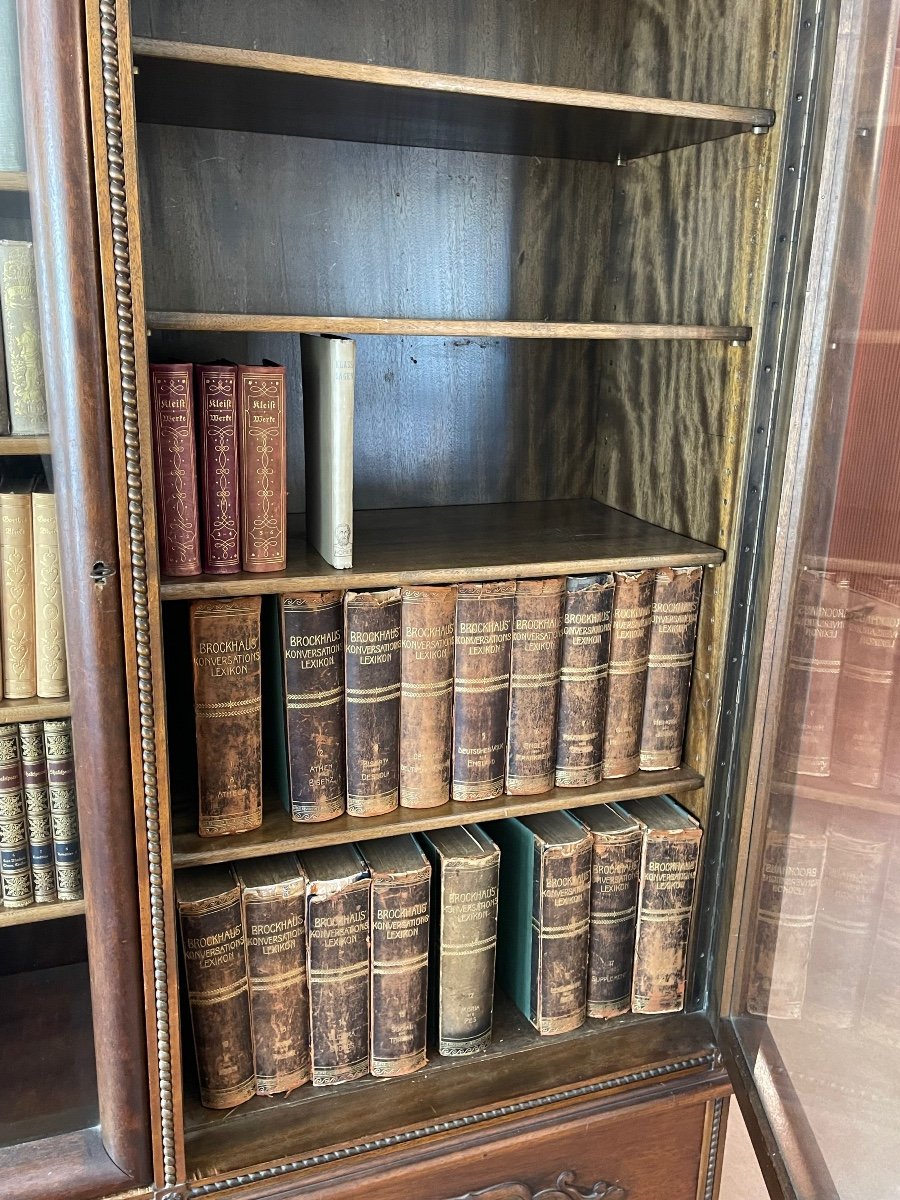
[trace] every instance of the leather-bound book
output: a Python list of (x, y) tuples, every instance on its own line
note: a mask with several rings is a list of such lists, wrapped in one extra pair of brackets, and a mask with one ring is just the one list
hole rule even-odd
[(604, 738), (603, 778), (624, 777), (637, 771), (640, 766), (642, 723), (646, 686), (651, 628), (653, 591), (655, 575), (654, 570), (616, 572), (610, 651), (607, 708)]
[(192, 376), (192, 364), (152, 363), (149, 370), (160, 569), (164, 575), (189, 576), (201, 573), (200, 533)]
[(309, 974), (312, 1080), (314, 1086), (337, 1084), (365, 1076), (369, 1071), (370, 912), (371, 884), (365, 863), (354, 846), (342, 845), (303, 852), (297, 856), (307, 879), (308, 970)]
[(542, 1035), (563, 1033), (580, 1027), (585, 1020), (591, 872), (591, 838), (586, 828), (569, 813), (557, 811), (489, 823), (484, 828), (500, 847), (501, 859), (497, 967), (498, 979), (507, 994)]
[(50, 804), (50, 796), (44, 738), (43, 721), (21, 722), (19, 727), (22, 773), (28, 831), (29, 854), (35, 903), (55, 902), (57, 897)]
[(196, 365), (196, 376), (200, 489), (202, 509), (202, 558), (204, 571), (211, 574), (227, 574), (240, 571), (240, 494), (238, 448), (237, 366), (233, 364), (221, 362)]
[(254, 1096), (255, 1088), (249, 990), (240, 888), (227, 865), (180, 870), (175, 875), (175, 893), (180, 922), (187, 989), (202, 1104), (213, 1109), (229, 1109)]
[(347, 592), (345, 598), (345, 637), (347, 814), (364, 817), (380, 815), (397, 808), (399, 801), (399, 744), (401, 669), (401, 592), (399, 588), (367, 592)]
[(35, 593), (32, 515), (32, 479), (19, 478), (4, 484), (4, 489), (0, 494), (0, 641), (2, 645), (3, 686), (5, 697), (12, 699), (25, 699), (35, 697), (37, 689), (37, 671), (35, 637)]
[(16, 435), (39, 435), (48, 433), (48, 422), (35, 265), (32, 242), (25, 241), (0, 240), (0, 316), (2, 320), (8, 394), (12, 433)]
[(354, 384), (357, 345), (352, 339), (331, 335), (304, 335), (300, 335), (304, 425), (307, 539), (328, 563), (339, 569), (352, 568), (353, 519)]
[(681, 1011), (684, 1003), (686, 955), (690, 931), (701, 834), (699, 823), (668, 796), (655, 796), (623, 803), (622, 808), (643, 826), (641, 873), (632, 992), (632, 1011), (639, 1013), (660, 1013)]
[(62, 901), (82, 899), (83, 891), (75, 769), (71, 722), (69, 718), (44, 720), (44, 744), (47, 768), (57, 897)]
[(283, 570), (286, 565), (286, 412), (284, 366), (265, 362), (260, 366), (239, 366), (237, 375), (241, 516), (241, 562), (243, 571), (265, 573)]
[(56, 504), (54, 493), (37, 488), (31, 495), (34, 569), (35, 611), (36, 689), (38, 697), (55, 698), (66, 696), (68, 692), (68, 682)]
[(509, 682), (516, 583), (510, 582), (460, 583), (457, 598), (454, 662), (453, 756), (451, 793), (453, 801), (476, 801), (493, 798), (503, 793), (506, 754)]
[(273, 1095), (289, 1091), (310, 1080), (309, 1009), (306, 952), (306, 879), (293, 853), (250, 859), (236, 864), (234, 869), (241, 889), (243, 924), (246, 948), (256, 1094)]
[(888, 861), (877, 926), (872, 945), (872, 951), (859, 1022), (860, 1031), (877, 1042), (880, 1050), (885, 1046), (900, 1050), (900, 939), (897, 934), (900, 929), (900, 840), (895, 838)]
[(194, 601), (190, 607), (190, 617), (199, 789), (199, 835), (209, 837), (242, 832), (260, 827), (262, 821), (261, 740), (260, 597), (242, 597), (234, 599)]
[(616, 804), (582, 807), (575, 815), (589, 830), (592, 842), (589, 951), (588, 955), (587, 1012), (588, 1017), (610, 1018), (630, 1012), (637, 912), (643, 838), (640, 823)]
[(432, 865), (431, 945), (432, 949), (429, 988), (430, 1025), (437, 1052), (444, 1056), (465, 1056), (484, 1050), (491, 1042), (498, 911), (500, 851), (494, 842), (476, 825), (433, 830), (418, 837)]
[(370, 1071), (376, 1077), (404, 1076), (421, 1068), (426, 1062), (427, 998), (431, 866), (412, 835), (367, 840), (361, 847), (371, 878), (371, 944), (372, 964), (370, 1001), (371, 1023)]
[(29, 857), (27, 823), (21, 766), (18, 725), (0, 725), (0, 891), (2, 895), (2, 907), (9, 908), (27, 907), (34, 903), (34, 897)]
[(400, 806), (411, 808), (433, 808), (449, 801), (452, 745), (453, 671), (455, 615), (457, 590), (455, 585), (403, 587), (402, 595), (401, 714), (400, 749)]
[(556, 768), (557, 718), (563, 614), (565, 599), (565, 578), (518, 580), (516, 588), (511, 654), (505, 792), (514, 795), (538, 794), (553, 788)]
[(588, 576), (570, 576), (566, 581), (566, 589), (561, 657), (555, 785), (565, 787), (589, 786), (601, 780), (606, 711), (614, 578), (610, 573)]
[(344, 634), (343, 593), (336, 590), (283, 595), (279, 600), (285, 700), (286, 732), (292, 819), (305, 823), (331, 819), (344, 811), (346, 787), (344, 713)]
[(676, 768), (681, 765), (683, 744), (694, 655), (702, 578), (702, 567), (662, 568), (655, 573), (648, 665), (640, 751), (640, 769), (650, 771)]

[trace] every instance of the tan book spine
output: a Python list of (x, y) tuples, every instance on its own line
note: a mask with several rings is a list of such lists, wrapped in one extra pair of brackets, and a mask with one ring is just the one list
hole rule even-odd
[(432, 808), (448, 802), (450, 797), (452, 734), (454, 632), (457, 589), (455, 585), (430, 587), (420, 586), (402, 588), (401, 708), (400, 749), (400, 806), (410, 808)]
[(505, 791), (513, 795), (538, 794), (553, 788), (555, 776), (561, 645), (566, 582), (563, 577), (540, 580), (518, 580), (516, 590), (511, 655)]
[(43, 721), (44, 744), (47, 769), (57, 896), (60, 901), (80, 900), (84, 894), (83, 890), (74, 752), (71, 721), (68, 717)]
[(37, 688), (35, 641), (34, 575), (31, 497), (30, 493), (1, 493), (0, 498), (0, 628), (2, 635), (3, 679), (5, 696), (10, 699), (25, 699), (35, 697)]
[(572, 576), (567, 579), (561, 658), (555, 785), (559, 787), (575, 787), (588, 786), (601, 781), (604, 733), (606, 718), (609, 656), (614, 579), (611, 572), (594, 576)]
[(703, 567), (699, 567), (664, 568), (657, 571), (654, 586), (646, 690), (643, 714), (640, 754), (640, 769), (650, 771), (677, 768), (681, 763), (688, 702), (693, 664)]
[(615, 594), (613, 608), (604, 750), (603, 778), (617, 778), (627, 776), (639, 770), (643, 713), (647, 678), (655, 572), (651, 570), (615, 572)]
[(68, 685), (62, 589), (61, 584), (56, 501), (53, 493), (34, 492), (32, 498), (35, 596), (35, 637), (37, 696), (47, 698), (55, 698), (67, 695)]
[(284, 367), (265, 362), (261, 367), (238, 366), (237, 387), (239, 423), (239, 483), (241, 530), (241, 566), (244, 571), (262, 573), (284, 570), (286, 565), (286, 412)]
[(16, 435), (39, 435), (48, 433), (48, 422), (35, 265), (32, 243), (25, 241), (2, 240), (0, 244), (0, 314), (2, 318), (8, 392), (12, 432)]

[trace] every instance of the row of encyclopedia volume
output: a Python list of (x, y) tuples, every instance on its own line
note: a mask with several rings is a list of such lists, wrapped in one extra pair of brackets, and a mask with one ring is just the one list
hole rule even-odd
[(587, 1018), (678, 1011), (683, 1007), (686, 955), (700, 838), (699, 824), (669, 797), (657, 796), (625, 803), (537, 815), (240, 862), (233, 866), (182, 870), (176, 874), (176, 892), (202, 1103), (212, 1108), (228, 1108), (254, 1096), (287, 1092), (311, 1080), (314, 1085), (338, 1084), (365, 1076), (390, 1077), (412, 1073), (426, 1065), (429, 1044), (442, 1057), (483, 1052), (491, 1043), (495, 979), (541, 1036), (577, 1030)]

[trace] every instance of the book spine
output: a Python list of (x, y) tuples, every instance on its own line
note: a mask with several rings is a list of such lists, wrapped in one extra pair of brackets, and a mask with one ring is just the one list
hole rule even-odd
[(4, 694), (11, 699), (26, 699), (36, 696), (37, 681), (35, 646), (34, 572), (31, 500), (30, 494), (4, 493), (0, 495), (0, 627), (2, 631), (2, 649)]
[(337, 569), (351, 569), (353, 546), (353, 457), (354, 435), (354, 397), (356, 354), (356, 342), (346, 338), (330, 339), (333, 347), (332, 372), (333, 393), (331, 444), (333, 452), (331, 476), (330, 531), (331, 562)]
[(563, 613), (565, 601), (565, 578), (541, 580), (519, 580), (516, 586), (510, 665), (509, 705), (505, 792), (515, 795), (538, 794), (553, 788), (556, 766), (557, 722)]
[(695, 645), (702, 579), (702, 567), (664, 568), (657, 571), (654, 583), (647, 677), (640, 750), (640, 769), (650, 771), (678, 768), (681, 763)]
[(48, 423), (35, 267), (31, 242), (0, 241), (0, 313), (2, 317), (7, 380), (12, 430), (15, 435), (39, 435), (48, 433)]
[(261, 749), (260, 596), (230, 600), (193, 602), (190, 611), (199, 789), (199, 835), (211, 837), (259, 828), (262, 820)]
[(883, 1046), (900, 1049), (900, 939), (897, 932), (900, 927), (900, 841), (895, 841), (888, 862), (878, 921), (860, 1015), (859, 1029), (867, 1036), (874, 1039)]
[(292, 819), (303, 822), (318, 822), (336, 817), (345, 810), (344, 643), (342, 593), (336, 590), (283, 596), (280, 600), (287, 739)]
[(71, 719), (63, 719), (43, 721), (45, 751), (49, 792), (57, 897), (61, 901), (82, 899), (83, 894), (76, 786)]
[(240, 571), (240, 501), (238, 452), (237, 368), (233, 365), (210, 365), (196, 366), (199, 434), (199, 460), (203, 517), (202, 545), (204, 571), (213, 574), (226, 574)]
[(604, 733), (606, 717), (609, 656), (614, 580), (612, 573), (593, 576), (574, 576), (567, 579), (562, 639), (555, 782), (556, 786), (567, 787), (587, 786), (601, 781)]
[(271, 1095), (289, 1091), (308, 1081), (311, 1076), (309, 1040), (309, 1001), (306, 958), (306, 879), (300, 875), (296, 881), (257, 889), (246, 889), (243, 894), (243, 921), (246, 944), (256, 1094)]
[(253, 1096), (255, 1089), (246, 953), (239, 889), (235, 888), (220, 895), (189, 903), (178, 903), (188, 996), (200, 1084), (201, 1104), (216, 1109), (232, 1108)]
[(35, 903), (29, 857), (27, 823), (21, 766), (18, 725), (0, 725), (0, 880), (3, 908), (23, 908)]
[(453, 801), (477, 801), (501, 796), (504, 788), (511, 647), (516, 585), (512, 582), (459, 584), (457, 598), (454, 661), (453, 760), (451, 791)]
[(641, 833), (637, 830), (632, 836), (610, 838), (594, 833), (593, 839), (590, 904), (590, 936), (588, 962), (587, 1013), (588, 1017), (611, 1018), (630, 1011), (642, 843)]
[(190, 364), (151, 364), (149, 369), (160, 565), (163, 574), (175, 576), (189, 576), (201, 573), (200, 530), (198, 505), (192, 369)]
[(317, 896), (314, 881), (309, 884), (308, 913), (308, 947), (312, 1072), (313, 1086), (336, 1084), (365, 1076), (369, 1068), (370, 880), (366, 877), (337, 892)]
[(57, 900), (49, 785), (44, 740), (43, 722), (36, 721), (19, 723), (22, 773), (28, 831), (30, 862), (35, 902), (39, 904)]
[(24, 131), (21, 94), (21, 82), (15, 0), (3, 0), (0, 4), (0, 59), (2, 66), (0, 73), (0, 171), (22, 172), (26, 170)]
[(39, 697), (56, 698), (67, 695), (68, 685), (62, 589), (61, 583), (56, 502), (54, 494), (34, 492), (32, 497), (35, 609), (36, 690)]
[(660, 1013), (681, 1011), (684, 1000), (686, 955), (692, 915), (694, 890), (699, 850), (699, 837), (693, 834), (655, 834), (649, 830), (644, 839), (635, 950), (632, 1007), (636, 1013)]
[(350, 816), (376, 816), (397, 809), (399, 801), (399, 739), (401, 672), (401, 593), (399, 588), (370, 592), (347, 592), (345, 599), (347, 810)]
[(425, 865), (421, 871), (398, 878), (373, 876), (372, 883), (371, 1072), (376, 1078), (410, 1074), (426, 1064), (427, 999), (430, 892), (430, 869)]
[(400, 806), (410, 808), (433, 808), (449, 801), (451, 771), (454, 637), (457, 588), (452, 585), (433, 587), (407, 587), (402, 590), (401, 710), (400, 745)]
[(542, 847), (536, 842), (534, 868), (534, 911), (538, 918), (533, 927), (532, 978), (532, 1008), (535, 1026), (541, 1035), (552, 1035), (576, 1029), (583, 1024), (586, 1014), (587, 964), (590, 914), (591, 867), (591, 844), (587, 837), (578, 847)]
[(239, 442), (241, 513), (241, 557), (243, 571), (263, 573), (284, 570), (286, 565), (286, 441), (284, 368), (276, 366), (242, 367), (238, 367)]
[(615, 591), (612, 620), (606, 725), (605, 724), (603, 778), (617, 778), (629, 775), (639, 770), (642, 721), (646, 686), (652, 613), (652, 601), (655, 572), (650, 570), (615, 573)]
[[(0, 319), (0, 436), (8, 436), (11, 432), (11, 425), (9, 395), (9, 386), (7, 377), (6, 352), (2, 324)], [(5, 4), (10, 0), (4, 0)]]

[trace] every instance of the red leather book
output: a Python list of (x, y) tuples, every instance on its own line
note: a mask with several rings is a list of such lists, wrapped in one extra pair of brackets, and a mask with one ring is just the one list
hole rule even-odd
[(192, 364), (150, 364), (150, 395), (152, 419), (160, 568), (164, 574), (179, 576), (195, 575), (201, 572), (200, 543), (192, 380)]
[(285, 375), (283, 366), (267, 362), (260, 366), (238, 366), (237, 387), (239, 414), (239, 446), (241, 511), (241, 557), (243, 571), (263, 573), (284, 570), (286, 563), (286, 461), (285, 428)]
[(203, 519), (203, 564), (205, 572), (215, 574), (233, 573), (240, 570), (240, 501), (238, 455), (237, 368), (234, 364), (211, 363), (196, 366), (196, 383), (198, 403), (199, 445), (199, 472)]

